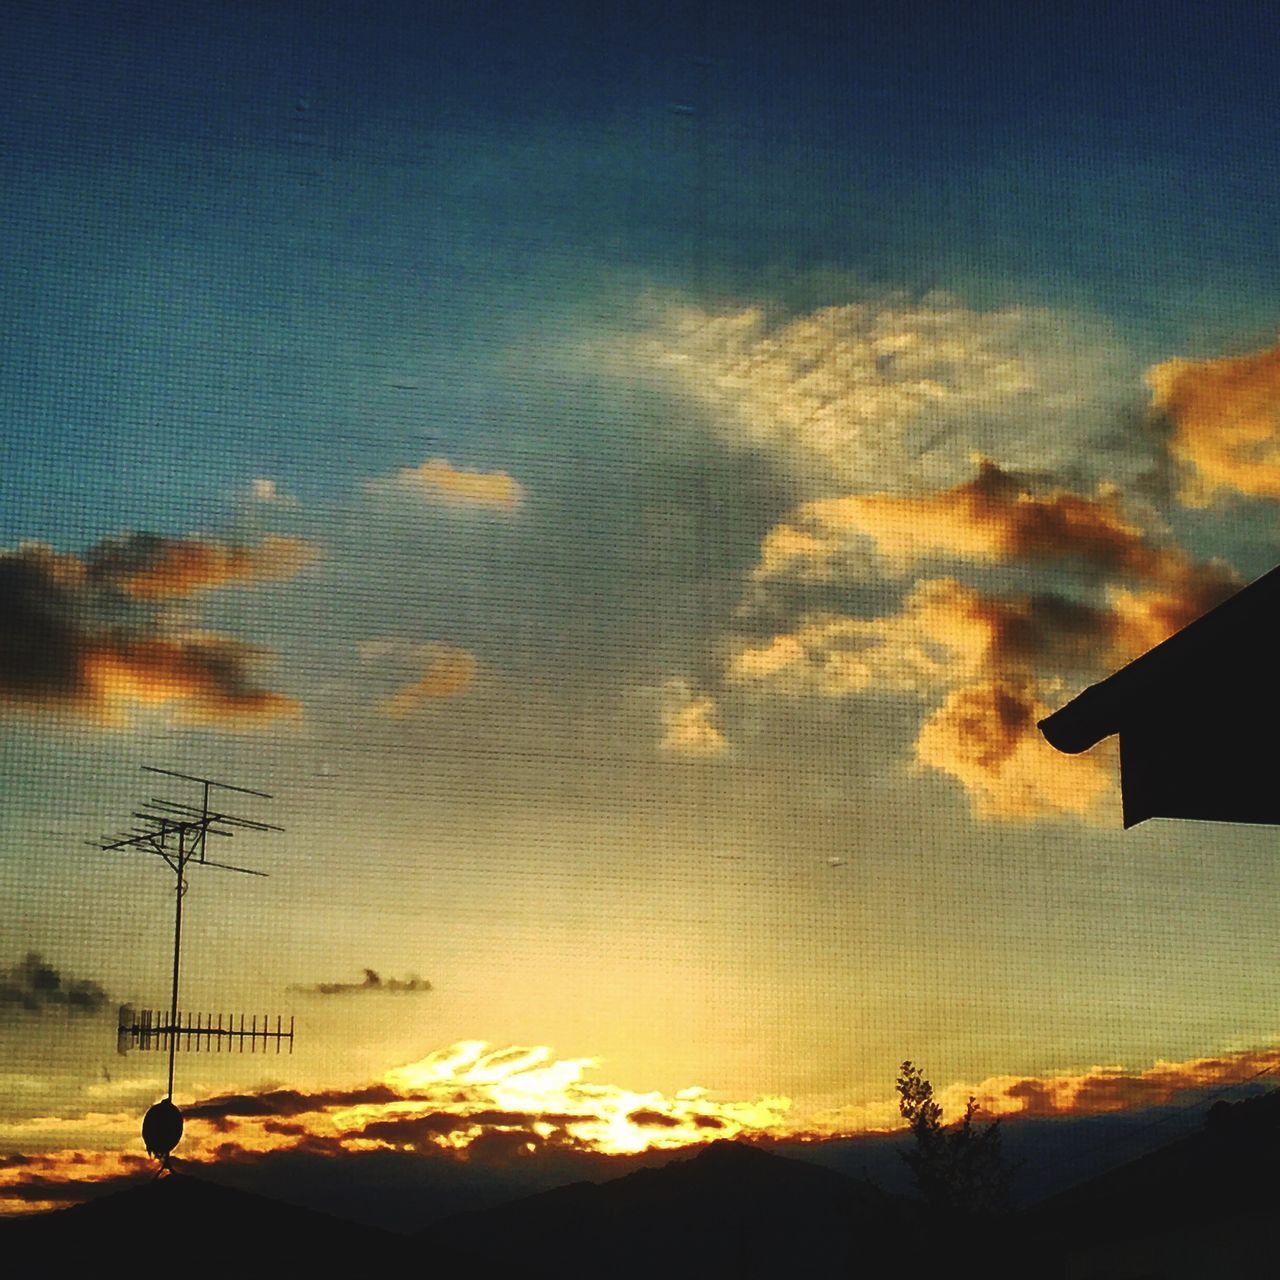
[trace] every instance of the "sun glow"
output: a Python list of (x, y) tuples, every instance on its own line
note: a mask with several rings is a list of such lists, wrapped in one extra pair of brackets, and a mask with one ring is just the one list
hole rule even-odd
[(423, 1094), (396, 1109), (407, 1120), (414, 1114), (455, 1115), (461, 1123), (471, 1117), (476, 1137), (487, 1128), (528, 1131), (543, 1143), (559, 1138), (571, 1145), (613, 1154), (672, 1148), (750, 1133), (768, 1134), (780, 1131), (791, 1100), (769, 1096), (752, 1102), (715, 1102), (699, 1087), (683, 1088), (670, 1098), (658, 1091), (640, 1092), (588, 1081), (585, 1074), (601, 1065), (599, 1058), (555, 1059), (549, 1046), (491, 1049), (482, 1041), (460, 1042), (386, 1074), (383, 1081), (402, 1094)]

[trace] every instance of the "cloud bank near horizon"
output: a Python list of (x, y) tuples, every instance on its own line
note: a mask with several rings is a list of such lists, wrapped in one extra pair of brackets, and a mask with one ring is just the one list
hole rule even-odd
[[(366, 1085), (310, 1090), (272, 1087), (181, 1102), (188, 1125), (179, 1157), (190, 1164), (270, 1165), (290, 1158), (355, 1160), (379, 1155), (500, 1167), (567, 1154), (604, 1157), (675, 1151), (723, 1138), (770, 1144), (825, 1141), (892, 1132), (903, 1128), (896, 1097), (829, 1111), (815, 1122), (791, 1117), (789, 1099), (765, 1097), (752, 1102), (718, 1102), (704, 1089), (692, 1087), (669, 1094), (634, 1091), (588, 1080), (595, 1059), (556, 1059), (546, 1046), (494, 1049), (480, 1041), (466, 1041), (442, 1049)], [(1212, 1099), (1280, 1075), (1280, 1048), (1270, 1047), (1154, 1064), (1141, 1070), (1112, 1065), (1042, 1076), (996, 1075), (975, 1084), (953, 1081), (935, 1090), (946, 1124), (955, 1122), (973, 1095), (982, 1113), (1011, 1120), (1096, 1117), (1158, 1108), (1206, 1106)], [(0, 1155), (0, 1212), (28, 1212), (70, 1203), (154, 1172), (154, 1163), (141, 1155), (136, 1115), (90, 1112), (56, 1125), (63, 1148), (24, 1153), (22, 1139), (50, 1121), (18, 1121), (0, 1127), (7, 1155)], [(100, 1137), (96, 1145), (82, 1144), (90, 1132)]]

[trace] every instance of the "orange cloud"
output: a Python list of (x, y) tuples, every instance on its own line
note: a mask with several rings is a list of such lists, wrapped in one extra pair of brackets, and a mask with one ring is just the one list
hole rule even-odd
[[(593, 1058), (556, 1059), (547, 1046), (493, 1048), (480, 1041), (464, 1041), (392, 1070), (376, 1083), (349, 1089), (315, 1090), (271, 1089), (179, 1102), (187, 1122), (178, 1155), (184, 1163), (247, 1159), (272, 1152), (304, 1150), (331, 1156), (378, 1151), (404, 1151), (464, 1156), (493, 1148), (524, 1153), (556, 1147), (609, 1155), (675, 1149), (722, 1138), (782, 1133), (790, 1102), (773, 1096), (745, 1102), (716, 1102), (702, 1088), (690, 1087), (669, 1095), (654, 1091), (636, 1091), (586, 1078), (600, 1063)], [(155, 1164), (141, 1160), (136, 1117), (92, 1115), (59, 1126), (63, 1141), (110, 1132), (126, 1150), (90, 1152), (68, 1149), (40, 1156), (0, 1157), (0, 1212), (42, 1207), (67, 1197), (65, 1183), (107, 1182)], [(20, 1126), (0, 1126), (0, 1133), (10, 1142), (21, 1137)]]
[(984, 461), (975, 477), (951, 488), (924, 496), (855, 495), (811, 501), (764, 537), (756, 580), (785, 579), (793, 586), (841, 579), (863, 543), (901, 572), (935, 556), (972, 564), (1077, 565), (1090, 569), (1093, 600), (1075, 599), (1059, 592), (998, 596), (943, 577), (917, 583), (896, 614), (866, 620), (822, 612), (803, 615), (789, 630), (731, 647), (726, 680), (787, 692), (838, 697), (876, 689), (912, 692), (931, 703), (913, 748), (916, 764), (945, 772), (963, 784), (979, 816), (1023, 819), (1050, 813), (1089, 814), (1110, 785), (1098, 759), (1073, 768), (1041, 741), (1034, 724), (1067, 684), (1101, 676), (1154, 646), (1229, 596), (1239, 585), (1237, 574), (1222, 562), (1197, 563), (1180, 546), (1154, 537), (1126, 516), (1116, 494), (1105, 490), (1091, 497), (1019, 477)]
[(1111, 612), (1112, 656), (1108, 659), (1109, 665), (1118, 665), (1139, 656), (1221, 603), (1242, 586), (1238, 575), (1228, 566), (1220, 562), (1201, 564), (1185, 558), (1181, 564), (1169, 563), (1165, 575), (1150, 585), (1137, 587), (1113, 584), (1106, 591)]
[(524, 488), (505, 471), (486, 472), (454, 467), (446, 458), (438, 457), (429, 460), (416, 467), (400, 469), (393, 478), (396, 485), (449, 505), (479, 507), (510, 511), (520, 506), (524, 496)]
[(288, 578), (318, 557), (318, 548), (302, 539), (272, 535), (253, 547), (197, 537), (172, 538), (146, 533), (134, 533), (99, 543), (89, 554), (87, 565), (90, 576), (140, 600), (184, 598), (197, 592), (231, 584)]
[[(857, 533), (872, 540), (881, 556), (905, 568), (935, 554), (975, 562), (1077, 561), (1110, 581), (1104, 590), (1113, 617), (1096, 630), (1110, 634), (1106, 648), (1094, 652), (1094, 666), (1127, 661), (1157, 644), (1226, 598), (1241, 585), (1238, 575), (1222, 562), (1197, 563), (1178, 545), (1157, 540), (1127, 518), (1113, 492), (1091, 498), (1060, 489), (1038, 493), (1025, 481), (984, 461), (975, 479), (941, 492), (913, 499), (887, 495), (851, 496), (808, 503), (796, 514), (800, 529), (782, 525), (765, 537), (758, 576), (773, 576), (794, 567), (834, 562), (841, 539)], [(1051, 624), (1060, 629), (1067, 620), (1061, 608)], [(1006, 609), (991, 600), (989, 609)]]
[(1035, 725), (1050, 710), (1020, 681), (994, 679), (954, 690), (922, 724), (914, 749), (917, 764), (949, 774), (963, 784), (979, 817), (1023, 820), (1049, 814), (1090, 815), (1111, 787), (1111, 771), (1097, 755), (1072, 757), (1070, 763), (1080, 768), (1062, 768), (1061, 757), (1043, 739)]
[(214, 722), (267, 717), (297, 712), (296, 702), (257, 684), (252, 675), (265, 653), (230, 637), (179, 629), (151, 605), (162, 593), (136, 595), (122, 584), (128, 580), (120, 553), (129, 540), (120, 540), (92, 549), (84, 560), (30, 543), (0, 554), (0, 705), (36, 712), (67, 711), (110, 723), (121, 723), (134, 707), (171, 707), (187, 718)]
[(454, 697), (466, 692), (474, 682), (478, 665), (474, 654), (462, 648), (434, 642), (422, 647), (420, 651), (425, 662), (425, 669), (421, 677), (403, 686), (379, 705), (384, 714), (395, 716), (408, 715), (424, 701)]
[(1039, 1077), (993, 1076), (976, 1085), (955, 1083), (938, 1094), (948, 1120), (962, 1115), (966, 1098), (972, 1094), (984, 1110), (994, 1115), (1053, 1116), (1088, 1116), (1176, 1104), (1197, 1093), (1219, 1091), (1280, 1070), (1280, 1048), (1265, 1048), (1175, 1062), (1159, 1061), (1140, 1072), (1117, 1066), (1094, 1066), (1083, 1072)]
[[(704, 1089), (691, 1087), (673, 1093), (639, 1092), (587, 1078), (600, 1065), (596, 1059), (556, 1059), (546, 1046), (493, 1049), (481, 1041), (463, 1041), (389, 1072), (379, 1081), (349, 1088), (305, 1090), (273, 1088), (179, 1101), (187, 1122), (177, 1155), (184, 1164), (251, 1162), (278, 1153), (307, 1153), (334, 1158), (382, 1151), (474, 1159), (520, 1156), (557, 1149), (613, 1155), (688, 1148), (718, 1137), (763, 1142), (824, 1138), (901, 1129), (897, 1099), (885, 1098), (830, 1112), (813, 1124), (791, 1123), (789, 1099), (776, 1097), (737, 1102), (714, 1101)], [(986, 1114), (1010, 1117), (1079, 1117), (1195, 1103), (1280, 1070), (1280, 1049), (1272, 1046), (1175, 1062), (1159, 1061), (1142, 1070), (1110, 1065), (1040, 1076), (994, 1074), (975, 1084), (954, 1081), (936, 1091), (946, 1124), (959, 1119), (971, 1094)], [(153, 1174), (156, 1164), (143, 1155), (136, 1114), (118, 1113), (0, 1124), (10, 1154), (0, 1155), (0, 1214), (57, 1207)], [(58, 1143), (58, 1149), (24, 1155), (11, 1149), (25, 1139)]]
[(1176, 359), (1153, 366), (1146, 374), (1155, 410), (1165, 416), (1170, 426), (1169, 451), (1187, 469), (1182, 498), (1193, 505), (1205, 505), (1224, 492), (1267, 498), (1280, 498), (1280, 342), (1274, 347), (1241, 357), (1196, 361)]
[(789, 521), (766, 535), (757, 576), (777, 576), (789, 569), (811, 567), (835, 556), (851, 537), (865, 536), (885, 559), (904, 568), (933, 555), (980, 562), (1077, 560), (1103, 573), (1143, 579), (1163, 576), (1166, 559), (1182, 557), (1178, 549), (1153, 543), (1148, 534), (1124, 515), (1117, 494), (1105, 490), (1092, 498), (1059, 488), (1040, 491), (1030, 479), (1006, 472), (987, 460), (980, 462), (977, 476), (949, 489), (913, 498), (878, 494), (819, 499), (802, 505)]
[(926, 695), (1005, 670), (1029, 671), (1038, 667), (1085, 668), (1094, 661), (1098, 644), (1110, 644), (1111, 620), (1105, 611), (1048, 593), (1036, 596), (995, 596), (944, 578), (922, 581), (910, 592), (898, 614), (866, 619), (826, 613), (805, 615), (793, 629), (760, 642), (740, 643), (730, 652), (727, 673), (733, 683), (766, 682), (790, 692), (840, 696), (878, 687)]
[[(1174, 1062), (1160, 1060), (1142, 1070), (1116, 1065), (1093, 1065), (1085, 1070), (1033, 1076), (1013, 1074), (991, 1075), (977, 1083), (956, 1080), (934, 1091), (947, 1125), (962, 1118), (968, 1098), (974, 1097), (981, 1112), (991, 1116), (1014, 1118), (1081, 1117), (1137, 1111), (1152, 1107), (1208, 1105), (1213, 1097), (1280, 1071), (1280, 1047), (1266, 1047)], [(807, 1133), (812, 1138), (890, 1132), (904, 1127), (896, 1098), (887, 1097), (827, 1112)]]
[(121, 723), (131, 707), (177, 706), (184, 718), (205, 722), (268, 718), (299, 713), (295, 700), (252, 683), (249, 672), (264, 653), (228, 637), (213, 635), (187, 635), (179, 637), (106, 637), (96, 643), (87, 643), (79, 657), (83, 705), (106, 722)]
[(983, 593), (946, 578), (919, 583), (895, 615), (869, 619), (810, 614), (792, 630), (757, 644), (741, 644), (728, 660), (727, 679), (792, 693), (839, 697), (879, 689), (910, 693), (936, 705), (921, 725), (913, 751), (918, 765), (943, 771), (962, 782), (979, 816), (1024, 820), (1043, 814), (1089, 814), (1110, 786), (1109, 774), (1094, 756), (1071, 758), (1081, 768), (1063, 768), (1063, 757), (1042, 740), (1035, 723), (1047, 710), (1038, 692), (1062, 671), (1088, 669), (1099, 652), (1115, 645), (1113, 614), (1056, 596), (1006, 597)]

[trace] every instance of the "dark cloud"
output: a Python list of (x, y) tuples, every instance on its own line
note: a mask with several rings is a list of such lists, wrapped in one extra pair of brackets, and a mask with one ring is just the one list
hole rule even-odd
[(678, 1127), (682, 1122), (678, 1119), (662, 1112), (643, 1109), (638, 1109), (627, 1116), (628, 1121), (639, 1126), (654, 1127)]
[(66, 1180), (56, 1177), (36, 1176), (24, 1181), (8, 1183), (3, 1188), (1, 1203), (8, 1201), (30, 1205), (72, 1205), (127, 1189), (138, 1184), (144, 1176), (154, 1178), (154, 1165), (152, 1161), (139, 1159), (136, 1163), (138, 1172), (90, 1181)]
[(31, 951), (11, 967), (0, 970), (0, 1016), (19, 1014), (39, 1014), (52, 1011), (63, 1011), (73, 1014), (95, 1014), (111, 1003), (108, 994), (99, 984), (89, 979), (68, 977), (46, 962), (39, 953)]
[(374, 1084), (347, 1090), (325, 1090), (309, 1093), (291, 1089), (277, 1089), (260, 1092), (219, 1095), (184, 1107), (184, 1115), (187, 1120), (203, 1120), (215, 1123), (229, 1118), (242, 1117), (290, 1117), (321, 1111), (331, 1107), (394, 1103), (403, 1099), (401, 1094), (384, 1084)]
[(573, 1141), (564, 1131), (564, 1126), (583, 1121), (582, 1115), (551, 1113), (529, 1113), (489, 1109), (458, 1113), (435, 1111), (372, 1121), (361, 1128), (358, 1137), (383, 1142), (394, 1147), (427, 1145), (433, 1138), (477, 1130), (501, 1130), (517, 1136), (522, 1140), (541, 1145), (547, 1143), (569, 1143)]
[(187, 629), (167, 615), (158, 602), (239, 578), (283, 576), (286, 564), (299, 564), (300, 552), (273, 545), (249, 550), (193, 539), (177, 540), (138, 534), (101, 543), (81, 559), (35, 543), (0, 552), (0, 705), (34, 711), (65, 711), (106, 722), (115, 721), (134, 706), (171, 706), (188, 718), (206, 721), (267, 717), (297, 711), (293, 701), (258, 684), (253, 673), (265, 653), (232, 637)]
[(383, 978), (376, 970), (365, 968), (363, 980), (355, 982), (323, 982), (310, 985), (294, 985), (287, 988), (291, 992), (324, 996), (381, 993), (401, 994), (430, 992), (433, 988), (430, 981), (411, 974), (404, 978)]
[(305, 1126), (296, 1123), (271, 1120), (265, 1120), (262, 1125), (263, 1131), (277, 1136), (303, 1138), (308, 1135)]

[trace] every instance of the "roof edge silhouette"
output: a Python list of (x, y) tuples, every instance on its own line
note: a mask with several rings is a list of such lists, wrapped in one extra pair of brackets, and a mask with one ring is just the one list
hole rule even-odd
[(1268, 619), (1280, 623), (1280, 566), (1275, 567), (1105, 679), (1085, 688), (1081, 693), (1037, 724), (1048, 743), (1064, 753), (1079, 754), (1119, 731), (1155, 703), (1165, 700), (1170, 681), (1182, 676), (1190, 664), (1211, 658), (1220, 644), (1233, 634), (1246, 634), (1253, 625)]

